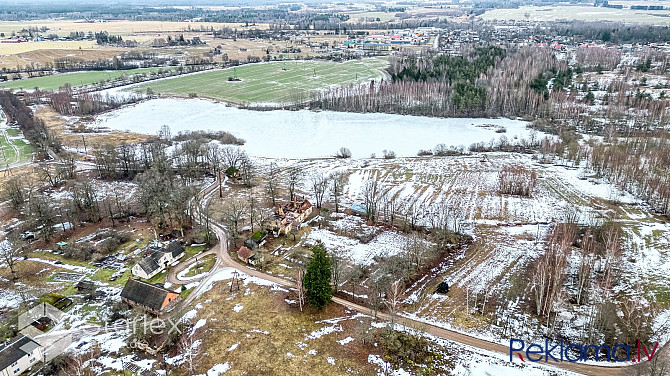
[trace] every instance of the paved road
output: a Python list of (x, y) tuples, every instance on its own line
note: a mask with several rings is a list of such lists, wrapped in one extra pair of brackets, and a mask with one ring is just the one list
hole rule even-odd
[[(241, 264), (230, 256), (227, 250), (226, 234), (223, 227), (219, 224), (212, 222), (212, 227), (221, 242), (210, 251), (217, 254), (216, 265), (199, 286), (190, 295), (184, 303), (184, 307), (194, 301), (202, 292), (199, 288), (207, 285), (206, 281), (212, 278), (217, 270), (224, 266), (232, 267), (245, 274), (273, 282), (284, 287), (295, 288), (294, 282), (258, 271)], [(402, 317), (395, 317), (395, 322), (408, 327), (418, 328), (422, 331), (441, 338), (476, 348), (509, 356), (509, 348), (499, 344), (433, 325)], [(635, 373), (635, 366), (619, 367), (613, 367), (567, 362), (557, 363), (547, 363), (548, 369), (553, 367), (586, 375), (597, 376), (610, 376), (629, 375)], [(333, 297), (333, 302), (353, 310), (369, 315), (374, 316), (375, 312), (371, 309), (338, 297)], [(216, 182), (211, 186), (205, 189), (203, 199), (207, 198), (217, 186)], [(379, 312), (375, 315), (382, 320), (391, 321), (391, 315)]]

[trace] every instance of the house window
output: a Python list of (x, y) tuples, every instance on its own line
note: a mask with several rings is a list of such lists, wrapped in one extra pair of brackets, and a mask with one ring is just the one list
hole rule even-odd
[(17, 365), (18, 363), (18, 361), (14, 362), (11, 366), (13, 367)]

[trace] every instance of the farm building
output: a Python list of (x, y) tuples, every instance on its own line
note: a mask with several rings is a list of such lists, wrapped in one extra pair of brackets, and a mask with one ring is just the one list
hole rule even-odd
[(155, 285), (130, 278), (121, 293), (122, 301), (127, 304), (141, 308), (153, 314), (158, 315), (168, 311), (175, 306), (180, 299), (180, 294)]
[(264, 245), (266, 241), (267, 237), (267, 234), (263, 232), (259, 231), (259, 232), (254, 233), (251, 237), (244, 242), (244, 246), (245, 246), (250, 249), (254, 250)]
[(246, 246), (242, 246), (237, 252), (238, 258), (242, 261), (251, 265), (255, 265), (257, 260), (253, 251), (247, 247)]
[(313, 206), (308, 200), (304, 199), (305, 200), (299, 200), (291, 201), (283, 206), (280, 206), (274, 214), (274, 217), (269, 226), (268, 232), (279, 235), (283, 234), (286, 235), (295, 227), (299, 227), (304, 221), (313, 211)]
[(153, 246), (148, 248), (143, 254), (142, 260), (132, 268), (132, 274), (137, 277), (148, 279), (153, 277), (163, 270), (170, 264), (184, 256), (185, 252), (184, 248), (176, 241), (174, 241), (163, 247)]
[(0, 376), (12, 376), (20, 374), (32, 367), (37, 362), (42, 360), (43, 350), (41, 346), (29, 336), (23, 335), (12, 340), (0, 349)]

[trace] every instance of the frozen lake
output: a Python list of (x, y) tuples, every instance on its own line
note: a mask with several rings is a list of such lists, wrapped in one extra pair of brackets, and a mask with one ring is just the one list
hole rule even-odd
[(306, 158), (331, 156), (341, 147), (348, 147), (355, 158), (368, 158), (373, 152), (380, 158), (384, 149), (395, 151), (398, 156), (415, 156), (420, 149), (432, 149), (439, 143), (456, 146), (462, 145), (466, 147), (476, 142), (486, 142), (500, 137), (493, 127), (481, 127), (485, 125), (503, 126), (508, 130), (504, 135), (511, 140), (515, 136), (527, 138), (530, 132), (524, 121), (505, 119), (457, 118), (446, 119), (412, 116), (370, 113), (364, 114), (339, 112), (287, 111), (256, 111), (240, 109), (219, 103), (201, 99), (171, 99), (150, 100), (99, 116), (96, 121), (97, 125), (117, 130), (156, 135), (162, 125), (169, 125), (173, 134), (189, 130), (223, 130), (246, 140), (244, 148), (250, 155), (279, 158)]

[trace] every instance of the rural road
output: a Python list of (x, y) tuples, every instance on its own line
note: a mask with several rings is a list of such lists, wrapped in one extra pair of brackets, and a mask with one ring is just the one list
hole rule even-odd
[[(248, 275), (266, 280), (288, 288), (296, 288), (294, 282), (258, 271), (241, 264), (237, 260), (233, 259), (227, 251), (227, 240), (224, 227), (212, 220), (211, 225), (219, 240), (218, 244), (206, 254), (217, 253), (217, 262), (210, 272), (203, 277), (202, 281), (182, 304), (183, 308), (189, 305), (203, 293), (202, 289), (208, 285), (207, 281), (212, 279), (218, 270), (226, 266), (233, 268)], [(395, 316), (394, 321), (398, 324), (413, 328), (418, 328), (422, 331), (444, 339), (476, 348), (509, 356), (509, 348), (506, 346), (426, 323), (399, 316)], [(546, 365), (549, 370), (554, 367), (564, 370), (592, 376), (617, 376), (629, 375), (635, 372), (636, 366), (602, 366), (591, 364), (565, 362), (556, 363), (536, 363), (542, 365)], [(333, 297), (332, 301), (345, 307), (389, 322), (392, 317), (388, 314), (379, 312), (375, 313), (372, 309), (360, 305), (338, 297)], [(218, 185), (215, 181), (211, 186), (204, 189), (202, 195), (203, 203)], [(182, 283), (175, 279), (176, 283)], [(190, 280), (185, 283), (194, 282)]]

